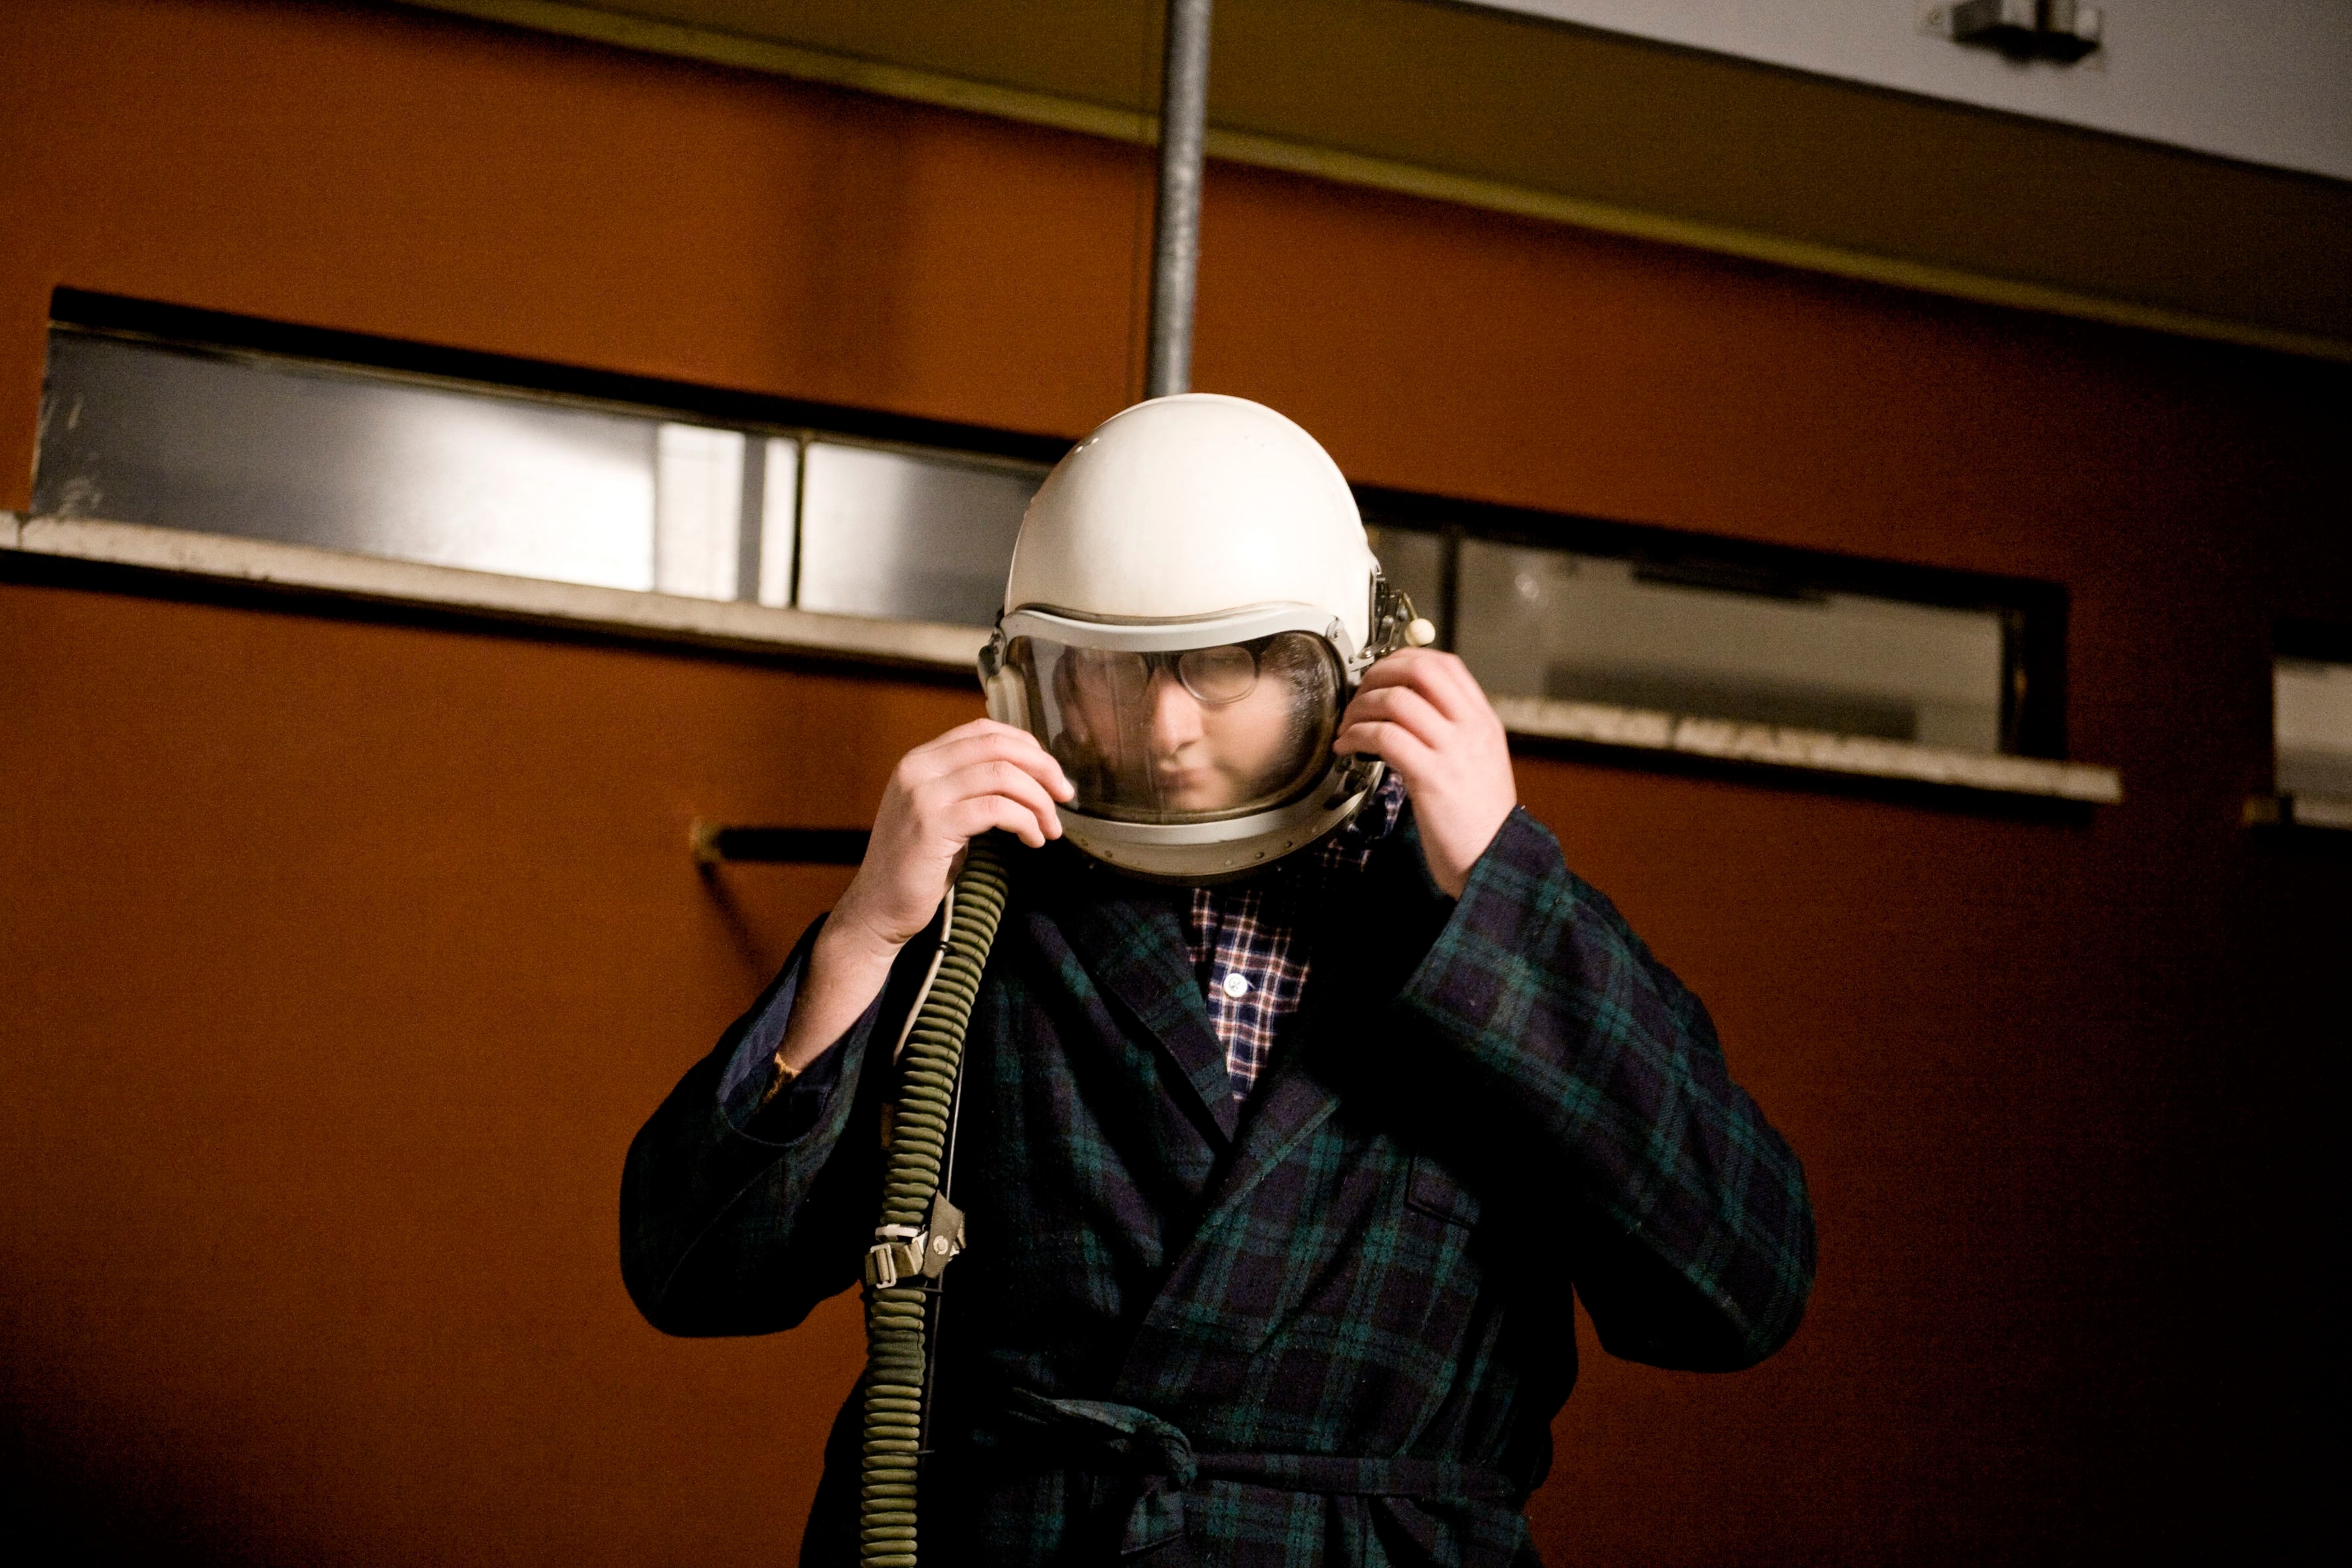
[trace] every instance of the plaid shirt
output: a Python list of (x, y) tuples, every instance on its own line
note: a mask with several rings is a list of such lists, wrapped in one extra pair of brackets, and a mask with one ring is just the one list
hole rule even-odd
[(1405, 798), (1401, 778), (1391, 771), (1352, 819), (1321, 844), (1265, 875), (1245, 881), (1192, 889), (1186, 921), (1187, 952), (1200, 982), (1213, 1030), (1224, 1049), (1234, 1099), (1246, 1100), (1272, 1050), (1280, 1026), (1297, 1009), (1310, 967), (1296, 941), (1299, 908), (1345, 880), (1360, 877), (1375, 847), (1393, 830)]

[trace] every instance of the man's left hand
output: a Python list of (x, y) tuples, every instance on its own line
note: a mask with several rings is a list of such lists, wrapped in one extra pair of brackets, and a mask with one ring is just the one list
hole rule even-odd
[(1340, 752), (1377, 755), (1402, 776), (1411, 802), (1432, 879), (1451, 897), (1460, 898), (1470, 872), (1517, 802), (1504, 726), (1474, 677), (1457, 656), (1425, 648), (1403, 648), (1372, 665), (1343, 716), (1334, 748)]

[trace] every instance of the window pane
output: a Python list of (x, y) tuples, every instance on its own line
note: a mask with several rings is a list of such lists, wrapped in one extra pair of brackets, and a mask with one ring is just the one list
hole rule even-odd
[(2352, 800), (2352, 665), (2312, 660), (2279, 659), (2274, 669), (2274, 717), (2277, 788), (2284, 794)]
[(656, 420), (411, 384), (272, 362), (255, 363), (58, 330), (52, 335), (34, 503), (36, 514), (138, 523), (295, 543), (416, 562), (636, 590), (655, 586)]
[(713, 599), (731, 599), (737, 596), (746, 438), (740, 433), (666, 423), (657, 431), (655, 588), (663, 593)]
[(1043, 468), (984, 466), (828, 442), (811, 442), (804, 452), (798, 605), (805, 609), (982, 626), (992, 625), (999, 614), (1015, 535), (1027, 503), (1045, 476)]
[(1471, 540), (1460, 547), (1456, 647), (1491, 692), (1596, 702), (1688, 715), (1883, 738), (1984, 753), (1998, 752), (2004, 661), (2000, 618), (1996, 612), (1948, 609), (1852, 595), (1783, 598), (1644, 579), (1633, 563)]

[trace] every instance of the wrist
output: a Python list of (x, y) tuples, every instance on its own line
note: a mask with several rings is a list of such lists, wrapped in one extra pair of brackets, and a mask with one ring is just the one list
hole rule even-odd
[(1482, 811), (1477, 821), (1454, 820), (1438, 824), (1424, 822), (1421, 830), (1424, 855), (1433, 881), (1449, 897), (1459, 900), (1476, 865), (1496, 840), (1516, 805), (1516, 801), (1504, 804), (1500, 811)]
[(837, 907), (820, 931), (810, 954), (810, 969), (845, 979), (890, 968), (906, 942), (881, 934), (874, 925), (845, 906)]
[(812, 948), (790, 1022), (773, 1058), (780, 1075), (797, 1076), (827, 1049), (878, 994), (902, 944), (878, 942), (855, 920), (843, 920), (839, 910), (822, 928)]

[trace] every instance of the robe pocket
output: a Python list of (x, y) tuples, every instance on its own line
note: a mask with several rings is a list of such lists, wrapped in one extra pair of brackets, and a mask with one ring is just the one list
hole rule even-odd
[(1484, 1208), (1478, 1196), (1456, 1179), (1435, 1157), (1422, 1152), (1413, 1156), (1406, 1196), (1410, 1207), (1444, 1221), (1466, 1226), (1476, 1225)]

